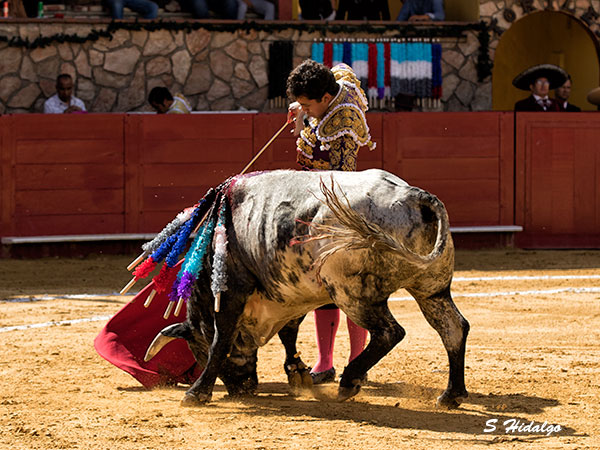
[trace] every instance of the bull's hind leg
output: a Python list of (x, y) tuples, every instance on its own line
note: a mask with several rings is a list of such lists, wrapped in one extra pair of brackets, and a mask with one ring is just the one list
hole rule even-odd
[(458, 310), (451, 297), (449, 285), (435, 295), (425, 296), (415, 291), (409, 290), (417, 302), (427, 321), (439, 334), (447, 352), (449, 360), (449, 374), (448, 385), (446, 389), (437, 401), (438, 406), (448, 408), (457, 408), (468, 395), (464, 381), (464, 373), (466, 340), (469, 330), (469, 323)]
[(286, 359), (284, 363), (284, 369), (287, 375), (291, 393), (294, 395), (299, 395), (301, 388), (310, 389), (312, 386), (312, 379), (308, 367), (301, 359), (296, 345), (299, 325), (303, 320), (305, 316), (303, 316), (287, 323), (278, 333), (280, 339), (285, 349), (286, 355)]

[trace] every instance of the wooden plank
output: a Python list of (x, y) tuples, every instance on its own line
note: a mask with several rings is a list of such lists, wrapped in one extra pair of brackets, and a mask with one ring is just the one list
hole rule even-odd
[(98, 214), (124, 213), (123, 189), (110, 189), (88, 190), (77, 189), (75, 190), (31, 191), (22, 191), (16, 192), (15, 197), (16, 204), (15, 209), (16, 216), (57, 215)]
[(245, 161), (249, 161), (253, 156), (251, 140), (245, 139), (227, 139), (223, 137), (219, 139), (191, 139), (144, 141), (141, 146), (143, 148), (142, 159), (142, 164), (171, 163), (194, 163), (221, 162), (225, 163)]
[(551, 191), (553, 183), (552, 164), (553, 142), (549, 134), (547, 129), (536, 127), (534, 122), (528, 123), (529, 131), (529, 138), (526, 143), (528, 147), (527, 152), (528, 167), (527, 174), (527, 183), (526, 188), (528, 195), (526, 224), (525, 222), (524, 229), (530, 231), (534, 229), (540, 231), (551, 232), (553, 217), (550, 199)]
[(21, 139), (17, 141), (17, 163), (22, 164), (51, 163), (73, 163), (106, 164), (121, 164), (123, 156), (122, 153), (122, 140), (116, 139), (113, 136), (118, 133), (119, 129), (110, 130), (111, 135), (111, 139), (77, 139), (47, 140), (43, 141), (39, 140)]
[(140, 226), (140, 217), (143, 211), (142, 195), (143, 187), (143, 181), (141, 163), (142, 155), (141, 144), (143, 116), (135, 115), (124, 115), (123, 130), (124, 178), (124, 202), (123, 231), (129, 233), (134, 233), (139, 232)]
[(151, 188), (158, 188), (162, 189), (205, 186), (207, 185), (216, 186), (230, 177), (239, 173), (241, 169), (241, 163), (227, 165), (220, 163), (209, 163), (205, 164), (177, 164), (143, 165), (142, 181), (144, 190)]
[[(411, 112), (407, 113), (395, 113), (397, 124), (400, 128), (403, 136), (410, 137), (424, 137), (459, 138), (466, 135), (473, 137), (487, 137), (494, 138), (498, 136), (499, 130), (499, 126), (497, 118), (497, 112), (438, 112)], [(476, 126), (473, 126), (473, 120), (476, 116)]]
[(459, 180), (473, 180), (484, 179), (499, 181), (498, 158), (457, 158), (447, 157), (445, 158), (431, 158), (409, 159), (405, 160), (403, 166), (404, 176), (413, 179)]
[(15, 161), (15, 157), (14, 127), (13, 124), (16, 116), (4, 116), (0, 118), (0, 235), (11, 235), (15, 233), (16, 225), (14, 218), (15, 206), (15, 177), (14, 173)]
[(114, 129), (118, 130), (119, 126), (123, 119), (122, 115), (118, 114), (70, 114), (66, 115), (56, 114), (29, 114), (25, 115), (19, 115), (18, 119), (14, 123), (14, 131), (18, 141), (23, 138), (30, 140), (36, 140), (49, 141), (56, 140), (60, 141), (79, 140), (88, 140), (107, 139), (107, 136), (111, 136)]
[[(160, 211), (172, 213), (171, 221), (177, 213), (186, 208), (193, 205), (204, 196), (207, 190), (217, 185), (208, 183), (203, 185), (199, 185), (195, 187), (161, 188), (147, 188), (143, 190), (143, 213)], [(138, 232), (143, 232), (147, 230), (142, 229)]]
[(40, 215), (34, 216), (28, 215), (18, 216), (19, 226), (16, 230), (15, 236), (28, 236), (78, 234), (92, 234), (119, 233), (122, 229), (122, 223), (123, 219), (122, 214), (82, 214)]
[(499, 191), (499, 196), (500, 206), (499, 217), (500, 224), (511, 225), (515, 223), (515, 216), (514, 212), (515, 206), (515, 140), (514, 113), (503, 112), (499, 114), (498, 119), (500, 123), (499, 128), (499, 176), (500, 180)]
[(200, 141), (207, 139), (252, 139), (252, 123), (254, 114), (215, 114), (168, 115), (143, 115), (142, 141), (196, 139)]
[(573, 203), (573, 218), (576, 225), (576, 232), (595, 234), (600, 228), (600, 222), (597, 218), (598, 214), (598, 199), (600, 195), (600, 171), (597, 172), (596, 161), (600, 159), (600, 150), (587, 148), (589, 143), (598, 143), (600, 138), (600, 133), (595, 129), (578, 128), (575, 133), (573, 149), (574, 153), (573, 168), (573, 188), (574, 192)]
[(568, 233), (571, 231), (577, 231), (574, 221), (574, 150), (574, 135), (576, 130), (570, 127), (553, 129), (550, 134), (552, 141), (552, 184), (550, 188), (551, 209), (552, 219), (552, 233)]
[(412, 136), (404, 136), (401, 129), (400, 132), (403, 158), (419, 158), (426, 157), (437, 158), (451, 155), (454, 157), (468, 157), (472, 158), (481, 157), (498, 157), (499, 136), (470, 136), (465, 129), (465, 135), (456, 137), (440, 137), (422, 136), (418, 137)]
[(29, 164), (25, 165), (21, 164), (16, 167), (15, 184), (17, 190), (50, 190), (82, 188), (90, 190), (108, 188), (123, 188), (124, 174), (122, 165), (91, 164)]

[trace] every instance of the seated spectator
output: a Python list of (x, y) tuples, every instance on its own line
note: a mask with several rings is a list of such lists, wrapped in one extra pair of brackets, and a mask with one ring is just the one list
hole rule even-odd
[(237, 0), (238, 5), (237, 16), (237, 20), (245, 20), (247, 12), (249, 8), (258, 14), (262, 15), (265, 20), (275, 20), (275, 5), (271, 2), (267, 0)]
[(555, 100), (548, 98), (549, 89), (555, 89), (563, 85), (567, 79), (568, 75), (562, 68), (551, 64), (543, 64), (532, 66), (521, 73), (512, 81), (513, 85), (519, 89), (532, 92), (530, 96), (515, 103), (515, 111), (560, 111), (561, 107)]
[(437, 21), (441, 21), (445, 20), (445, 14), (443, 0), (405, 0), (396, 20), (399, 21), (420, 22)]
[(178, 0), (183, 10), (191, 13), (195, 19), (205, 19), (210, 17), (209, 10), (217, 14), (217, 19), (223, 19), (236, 20), (238, 13), (238, 4), (237, 0)]
[(335, 11), (330, 0), (299, 0), (301, 11), (301, 20), (333, 20), (335, 17)]
[(183, 95), (178, 93), (173, 96), (167, 88), (163, 87), (154, 87), (150, 92), (148, 100), (153, 109), (155, 109), (158, 114), (187, 114), (191, 113), (192, 109), (190, 105)]
[(581, 112), (580, 108), (568, 102), (571, 92), (572, 85), (572, 81), (570, 75), (567, 75), (567, 79), (563, 85), (555, 89), (555, 99), (559, 104), (561, 111), (572, 112)]
[(123, 9), (125, 7), (139, 14), (143, 19), (156, 19), (158, 14), (158, 5), (150, 0), (105, 0), (106, 4), (110, 10), (113, 19), (123, 19)]
[(335, 18), (337, 20), (390, 20), (390, 14), (387, 0), (339, 0), (338, 7)]
[(86, 110), (85, 106), (82, 100), (72, 95), (73, 91), (73, 80), (70, 74), (60, 74), (57, 78), (56, 87), (57, 93), (46, 100), (43, 109), (44, 113), (51, 114), (85, 112)]

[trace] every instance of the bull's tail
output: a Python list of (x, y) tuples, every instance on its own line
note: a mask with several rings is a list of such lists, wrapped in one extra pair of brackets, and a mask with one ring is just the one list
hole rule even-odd
[(421, 205), (421, 214), (425, 216), (435, 215), (435, 218), (427, 217), (433, 220), (437, 219), (437, 233), (434, 246), (428, 254), (422, 255), (406, 247), (403, 243), (374, 223), (368, 221), (351, 207), (346, 196), (342, 193), (342, 199), (335, 191), (333, 179), (331, 188), (327, 187), (322, 180), (320, 187), (325, 198), (324, 202), (334, 214), (337, 223), (332, 221), (321, 224), (310, 224), (314, 234), (301, 241), (322, 240), (326, 239), (331, 240), (322, 249), (314, 264), (317, 274), (328, 257), (341, 250), (371, 249), (376, 251), (393, 253), (400, 256), (409, 263), (420, 268), (425, 268), (437, 259), (444, 251), (448, 242), (449, 222), (446, 210), (441, 201), (435, 196), (419, 189), (419, 201)]

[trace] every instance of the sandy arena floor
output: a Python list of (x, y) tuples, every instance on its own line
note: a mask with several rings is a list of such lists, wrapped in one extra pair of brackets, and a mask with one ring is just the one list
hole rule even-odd
[[(466, 357), (466, 381), (470, 396), (458, 411), (436, 410), (434, 401), (447, 385), (447, 358), (439, 337), (427, 324), (414, 301), (391, 301), (392, 313), (407, 332), (406, 338), (369, 373), (369, 382), (353, 400), (339, 404), (318, 401), (311, 397), (290, 398), (282, 365), (285, 352), (276, 338), (259, 351), (260, 392), (256, 399), (230, 400), (219, 381), (210, 405), (187, 409), (179, 406), (186, 386), (145, 391), (134, 379), (96, 355), (92, 341), (107, 319), (132, 298), (114, 295), (130, 278), (125, 268), (132, 257), (107, 257), (82, 259), (0, 260), (0, 449), (87, 449), (92, 450), (149, 449), (429, 449), (504, 448), (599, 449), (600, 441), (600, 251), (512, 251), (458, 252), (453, 292), (456, 304), (471, 324)], [(310, 313), (301, 328), (298, 345), (306, 362), (315, 362), (314, 323)], [(338, 333), (335, 364), (340, 372), (346, 362), (348, 342), (344, 320)], [(517, 422), (523, 425), (544, 425), (545, 433), (506, 429)], [(69, 298), (66, 294), (90, 294), (94, 296)], [(405, 292), (397, 292), (396, 297), (407, 297)]]

